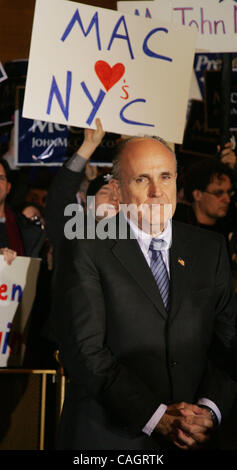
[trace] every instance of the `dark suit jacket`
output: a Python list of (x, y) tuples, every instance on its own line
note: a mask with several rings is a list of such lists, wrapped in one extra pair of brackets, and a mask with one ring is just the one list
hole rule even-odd
[(161, 403), (167, 404), (184, 401), (195, 403), (200, 397), (210, 398), (218, 407), (224, 417), (233, 403), (232, 381), (222, 372), (209, 357), (213, 336), (220, 337), (222, 342), (228, 346), (235, 333), (235, 309), (229, 264), (223, 236), (177, 222), (173, 222), (173, 240), (170, 253), (171, 291), (171, 311), (166, 313), (154, 278), (136, 240), (132, 239), (124, 240), (76, 240), (65, 243), (61, 266), (57, 274), (57, 291), (56, 296), (57, 308), (54, 312), (54, 330), (60, 349), (62, 359), (70, 379), (66, 395), (59, 436), (58, 447), (64, 449), (157, 449), (162, 441), (158, 433), (153, 432), (151, 437), (145, 436), (141, 430)]
[(67, 219), (64, 215), (65, 208), (68, 204), (77, 203), (76, 194), (85, 171), (79, 172), (72, 171), (65, 166), (62, 166), (55, 176), (48, 192), (47, 198), (47, 202), (45, 210), (45, 218), (47, 234), (54, 248), (54, 253), (57, 258), (60, 254), (61, 244), (64, 238), (64, 226)]

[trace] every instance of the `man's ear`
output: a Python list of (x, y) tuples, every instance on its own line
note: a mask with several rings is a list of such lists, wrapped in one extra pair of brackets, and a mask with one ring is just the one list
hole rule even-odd
[(202, 191), (198, 190), (200, 189), (195, 189), (192, 193), (194, 201), (197, 202), (199, 202), (201, 200), (202, 196)]
[(110, 183), (108, 183), (113, 192), (113, 197), (119, 201), (120, 201), (121, 194), (120, 191), (120, 185), (118, 180), (113, 178), (108, 182)]

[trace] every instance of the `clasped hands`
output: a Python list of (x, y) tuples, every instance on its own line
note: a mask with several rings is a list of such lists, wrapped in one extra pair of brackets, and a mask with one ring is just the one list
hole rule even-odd
[(189, 404), (185, 402), (181, 402), (181, 403), (169, 405), (165, 413), (156, 427), (156, 430), (170, 440), (179, 448), (184, 450), (193, 449), (197, 449), (208, 440), (210, 436), (210, 432), (214, 425), (210, 413), (207, 409), (201, 408), (197, 405)]

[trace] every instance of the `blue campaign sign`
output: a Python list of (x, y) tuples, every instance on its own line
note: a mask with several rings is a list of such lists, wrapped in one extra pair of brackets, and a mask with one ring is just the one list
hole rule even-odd
[(30, 165), (40, 165), (44, 164), (49, 165), (62, 165), (64, 161), (68, 158), (67, 152), (69, 131), (67, 126), (35, 120), (27, 119), (22, 117), (21, 109), (15, 112), (15, 162), (17, 166)]
[[(15, 110), (15, 162), (16, 166), (60, 166), (75, 152), (76, 152), (82, 143), (84, 136), (84, 129), (54, 123), (28, 119), (22, 117), (22, 109)], [(90, 165), (112, 167), (113, 152), (118, 138), (118, 134), (106, 133), (105, 137), (90, 159)]]
[[(215, 70), (221, 70), (222, 64), (222, 53), (206, 53), (204, 52), (202, 53), (195, 54), (194, 61), (194, 69), (199, 86), (202, 97), (204, 98), (205, 91), (204, 87), (205, 77), (205, 72)], [(237, 68), (237, 53), (232, 53), (232, 67), (233, 69)]]
[[(221, 113), (221, 71), (205, 71), (205, 91), (206, 89), (205, 98), (205, 127), (207, 131), (220, 131)], [(232, 76), (230, 92), (230, 131), (237, 131), (237, 71), (232, 71)]]

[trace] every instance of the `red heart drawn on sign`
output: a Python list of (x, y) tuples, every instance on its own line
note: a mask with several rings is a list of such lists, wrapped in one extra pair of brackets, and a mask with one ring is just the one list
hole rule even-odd
[(112, 68), (107, 62), (100, 60), (95, 63), (95, 71), (99, 79), (107, 91), (113, 87), (120, 79), (124, 74), (125, 72), (125, 66), (121, 63), (119, 63), (115, 64)]

